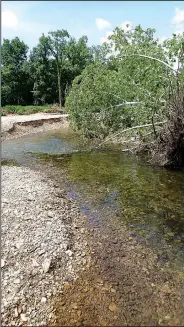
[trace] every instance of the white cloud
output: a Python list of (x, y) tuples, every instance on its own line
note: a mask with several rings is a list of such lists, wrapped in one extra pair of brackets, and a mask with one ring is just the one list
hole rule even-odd
[(11, 11), (5, 10), (7, 11), (2, 11), (2, 28), (13, 29), (15, 29), (18, 25), (18, 19), (16, 15), (17, 14), (15, 14)]
[(121, 25), (121, 28), (126, 32), (132, 29), (133, 28), (133, 24), (132, 21), (129, 21), (128, 20), (124, 21)]
[(12, 10), (7, 9), (9, 10), (3, 10), (2, 13), (2, 38), (6, 38), (11, 39), (15, 38), (17, 36), (27, 44), (31, 48), (36, 45), (42, 33), (46, 33), (50, 30), (53, 30), (53, 26), (48, 24), (44, 24), (33, 20), (24, 20), (21, 16), (21, 14), (16, 12), (16, 10), (10, 9)]
[(105, 42), (109, 44), (110, 42), (111, 44), (111, 40), (110, 40), (107, 38), (113, 34), (113, 31), (108, 31), (106, 32), (104, 37), (100, 37), (100, 43), (103, 44)]
[(184, 9), (176, 8), (175, 9), (175, 13), (174, 17), (173, 17), (171, 22), (174, 26), (175, 33), (178, 34), (182, 34), (180, 33), (184, 32)]
[(182, 23), (183, 21), (184, 23), (184, 9), (176, 8), (175, 9), (175, 15), (172, 20), (172, 24), (173, 24), (177, 25)]
[(96, 21), (96, 25), (99, 31), (100, 31), (107, 28), (111, 27), (111, 23), (110, 22), (106, 20), (101, 18), (97, 18)]

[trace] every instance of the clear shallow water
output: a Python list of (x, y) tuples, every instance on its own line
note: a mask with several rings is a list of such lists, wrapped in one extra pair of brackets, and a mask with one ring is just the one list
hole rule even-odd
[(43, 153), (56, 154), (71, 153), (80, 147), (82, 143), (82, 139), (76, 138), (76, 134), (71, 132), (69, 133), (64, 129), (60, 134), (52, 132), (43, 132), (36, 134), (28, 135), (18, 138), (10, 140), (5, 140), (2, 144), (2, 159), (14, 159), (20, 163), (24, 163), (28, 160), (30, 160), (29, 152), (38, 152)]
[(100, 219), (105, 219), (109, 215), (119, 223), (125, 223), (130, 230), (130, 237), (136, 237), (140, 241), (157, 248), (161, 249), (160, 260), (167, 261), (170, 254), (175, 261), (176, 257), (183, 265), (184, 261), (184, 172), (169, 171), (163, 168), (155, 167), (150, 166), (142, 156), (142, 158), (126, 154), (119, 151), (114, 151), (107, 149), (104, 151), (81, 151), (89, 148), (89, 144), (85, 143), (83, 139), (71, 132), (61, 131), (60, 133), (52, 132), (26, 136), (18, 139), (4, 141), (2, 145), (2, 159), (14, 159), (20, 164), (28, 165), (41, 159), (44, 165), (52, 164), (52, 168), (57, 167), (57, 175), (56, 179), (59, 180), (58, 168), (66, 172), (67, 182), (68, 196), (77, 200), (80, 204), (82, 210), (87, 213), (90, 219), (98, 224)]

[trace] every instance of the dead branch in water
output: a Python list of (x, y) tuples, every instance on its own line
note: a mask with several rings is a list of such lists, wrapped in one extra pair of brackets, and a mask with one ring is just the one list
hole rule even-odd
[[(152, 122), (151, 124), (146, 124), (132, 127), (124, 130), (112, 135), (112, 136), (109, 137), (97, 146), (96, 148), (98, 148), (102, 145), (107, 142), (111, 139), (117, 137), (119, 135), (132, 130), (134, 129), (138, 129), (146, 127), (152, 126)], [(156, 125), (164, 124), (167, 122), (165, 121), (163, 122), (158, 122), (153, 125)]]

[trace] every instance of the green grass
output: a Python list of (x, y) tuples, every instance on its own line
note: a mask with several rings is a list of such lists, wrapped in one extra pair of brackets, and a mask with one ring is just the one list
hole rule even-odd
[(17, 114), (21, 115), (26, 114), (31, 114), (39, 112), (57, 112), (57, 111), (59, 108), (52, 105), (38, 106), (24, 106), (12, 105), (9, 105), (2, 107), (1, 112), (2, 116), (5, 116), (9, 114)]
[(1, 166), (21, 166), (15, 161), (17, 160), (11, 159), (2, 159), (1, 162)]

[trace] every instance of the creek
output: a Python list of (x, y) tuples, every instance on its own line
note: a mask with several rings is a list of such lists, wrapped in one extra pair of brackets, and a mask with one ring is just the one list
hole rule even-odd
[(64, 129), (59, 131), (44, 132), (4, 141), (2, 143), (2, 164), (14, 164), (23, 165), (36, 169), (39, 164), (45, 169), (49, 170), (53, 178), (64, 187), (67, 197), (75, 199), (79, 205), (81, 210), (88, 216), (89, 224), (100, 226), (104, 229), (109, 219), (114, 220), (117, 226), (124, 224), (130, 230), (130, 238), (135, 238), (139, 242), (153, 248), (158, 254), (158, 260), (164, 263), (169, 261), (183, 269), (184, 259), (184, 173), (151, 166), (148, 162), (146, 156), (138, 156), (126, 154), (111, 146), (101, 150), (88, 151), (90, 147), (90, 142), (85, 141), (82, 137), (69, 130)]

